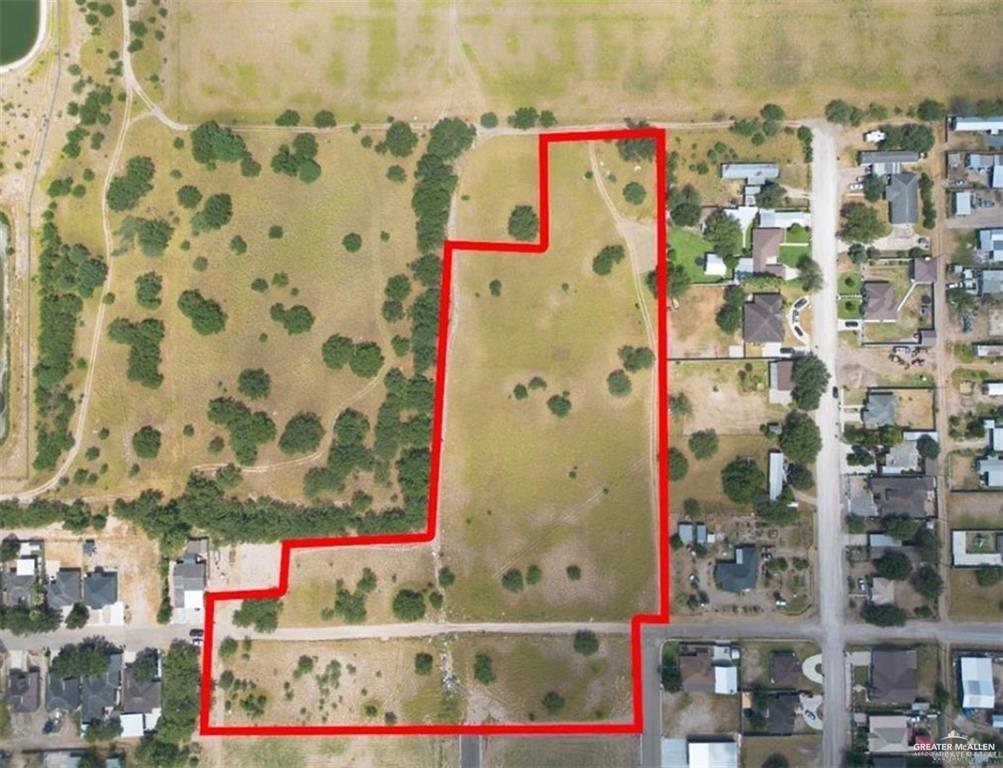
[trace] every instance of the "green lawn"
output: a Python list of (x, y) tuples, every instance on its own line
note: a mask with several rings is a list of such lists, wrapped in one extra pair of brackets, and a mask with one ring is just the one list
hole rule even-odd
[(711, 243), (700, 235), (691, 231), (677, 227), (669, 228), (669, 239), (670, 247), (674, 252), (674, 261), (684, 267), (694, 283), (713, 283), (720, 282), (721, 278), (706, 275), (702, 263), (703, 256), (712, 249)]
[(841, 275), (838, 280), (838, 292), (842, 295), (860, 295), (862, 280), (859, 272), (849, 272)]
[(794, 226), (786, 231), (784, 241), (781, 246), (780, 259), (782, 263), (789, 267), (796, 268), (800, 260), (805, 256), (810, 256), (810, 232), (799, 226)]
[(840, 296), (837, 309), (837, 315), (839, 319), (860, 319), (862, 314), (861, 309), (862, 301), (858, 298), (849, 298), (845, 296)]

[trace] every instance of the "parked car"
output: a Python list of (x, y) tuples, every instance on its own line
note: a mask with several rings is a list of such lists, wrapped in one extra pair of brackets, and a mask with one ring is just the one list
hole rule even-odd
[(831, 390), (832, 397), (837, 400), (839, 396), (839, 392), (838, 387), (834, 385)]
[(848, 191), (854, 192), (862, 190), (864, 185), (860, 182), (854, 182), (848, 185)]

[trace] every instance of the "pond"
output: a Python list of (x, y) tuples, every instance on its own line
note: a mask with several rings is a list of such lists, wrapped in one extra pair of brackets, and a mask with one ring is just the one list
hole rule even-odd
[(38, 34), (40, 21), (40, 0), (0, 0), (0, 65), (8, 64), (20, 59), (31, 50)]

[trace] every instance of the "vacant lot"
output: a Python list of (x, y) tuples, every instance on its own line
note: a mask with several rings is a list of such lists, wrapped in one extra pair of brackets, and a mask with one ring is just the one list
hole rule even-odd
[[(588, 166), (588, 146), (577, 144), (551, 147), (551, 199), (562, 203), (552, 211), (552, 249), (544, 255), (459, 253), (454, 266), (454, 304), (446, 403), (442, 490), (442, 560), (457, 576), (446, 607), (454, 618), (576, 619), (583, 616), (625, 618), (654, 605), (654, 564), (651, 420), (652, 368), (629, 374), (630, 392), (624, 396), (611, 395), (607, 375), (623, 366), (617, 351), (625, 345), (653, 347), (636, 304), (647, 288), (636, 284), (626, 255), (605, 277), (594, 273), (591, 260), (604, 246), (623, 244), (594, 182), (583, 175)], [(507, 145), (495, 139), (474, 150), (464, 170), (463, 190), (469, 190), (472, 203), (492, 198), (497, 165), (477, 155), (509, 150)], [(461, 202), (460, 231), (466, 236), (487, 234), (507, 219), (507, 208), (489, 215), (486, 231), (477, 228)], [(503, 200), (536, 204), (536, 187), (527, 180), (518, 195), (503, 194)], [(522, 590), (503, 588), (502, 576), (513, 569), (527, 578)], [(551, 407), (566, 397), (571, 410), (561, 417)], [(539, 584), (529, 579), (531, 565), (539, 570)], [(577, 566), (578, 579), (568, 576), (568, 566)]]
[[(441, 642), (428, 638), (380, 641), (371, 639), (333, 642), (309, 642), (254, 640), (249, 650), (242, 643), (230, 661), (216, 661), (217, 670), (229, 670), (235, 678), (233, 685), (222, 683), (217, 687), (215, 716), (228, 725), (249, 723), (286, 724), (331, 724), (384, 723), (398, 718), (402, 722), (458, 722), (462, 711), (462, 693), (444, 693), (442, 683)], [(434, 658), (432, 673), (422, 676), (415, 671), (415, 656), (419, 653), (429, 653)]]
[(949, 572), (948, 586), (949, 590), (949, 617), (956, 620), (983, 621), (997, 621), (1003, 619), (1003, 583), (990, 587), (980, 587), (975, 579), (975, 570), (970, 568), (951, 568)]
[(619, 737), (605, 735), (592, 737), (565, 737), (499, 738), (495, 737), (485, 740), (482, 747), (482, 765), (486, 768), (538, 768), (542, 765), (552, 768), (606, 768), (610, 766), (633, 765), (639, 762), (639, 740), (635, 737)]
[[(669, 313), (670, 343), (670, 355), (675, 360), (705, 357), (712, 358), (728, 357), (730, 347), (743, 344), (739, 333), (727, 334), (719, 328), (715, 320), (716, 315), (723, 305), (724, 288), (715, 286), (701, 286), (692, 288), (679, 307)], [(685, 383), (691, 375), (697, 375), (698, 371), (705, 370), (713, 377), (718, 363), (707, 363), (696, 366), (680, 367), (681, 363), (675, 362), (672, 369), (673, 376), (681, 372)], [(673, 379), (672, 391), (675, 395), (685, 385)]]
[[(950, 9), (883, 2), (849, 10), (837, 2), (805, 5), (794, 0), (737, 7), (723, 15), (716, 7), (685, 4), (610, 3), (463, 5), (337, 3), (217, 2), (186, 0), (172, 5), (162, 52), (168, 59), (159, 69), (169, 112), (197, 120), (208, 115), (251, 121), (272, 117), (286, 107), (333, 108), (346, 120), (384, 118), (387, 114), (428, 119), (444, 110), (475, 115), (490, 108), (502, 112), (527, 103), (554, 109), (562, 120), (617, 119), (626, 98), (635, 114), (707, 117), (715, 110), (751, 112), (770, 99), (800, 114), (817, 114), (832, 97), (905, 106), (925, 97), (989, 96), (1003, 57), (1001, 42), (987, 38), (976, 59), (966, 55), (970, 41), (1001, 25), (1001, 9), (975, 1), (953, 4)], [(892, 48), (879, 43), (891, 37), (901, 42)]]
[[(96, 448), (100, 455), (90, 461), (82, 450), (77, 465), (91, 471), (108, 464), (96, 487), (111, 494), (152, 486), (176, 492), (193, 466), (234, 461), (232, 450), (210, 451), (211, 439), (226, 436), (225, 430), (207, 421), (207, 403), (216, 396), (233, 396), (269, 413), (280, 434), (287, 421), (300, 410), (316, 413), (327, 431), (340, 411), (349, 405), (372, 416), (385, 393), (379, 378), (364, 379), (345, 369), (327, 369), (320, 354), (324, 340), (334, 333), (379, 344), (388, 366), (405, 364), (391, 350), (390, 339), (396, 333), (408, 334), (407, 323), (387, 323), (381, 316), (384, 284), (414, 257), (414, 222), (408, 185), (391, 183), (384, 175), (391, 160), (359, 146), (357, 138), (340, 134), (319, 137), (317, 161), (323, 172), (313, 184), (272, 172), (267, 163), (290, 135), (256, 133), (246, 137), (251, 154), (265, 166), (257, 178), (242, 177), (238, 164), (221, 163), (213, 172), (192, 160), (189, 135), (177, 149), (174, 135), (150, 120), (131, 129), (123, 156), (155, 157), (154, 187), (127, 216), (164, 219), (175, 228), (164, 254), (150, 257), (124, 242), (114, 257), (109, 287), (116, 301), (107, 309), (107, 320), (156, 318), (164, 323), (160, 388), (152, 389), (125, 378), (130, 347), (109, 341), (107, 327), (103, 330), (83, 448)], [(261, 446), (256, 464), (281, 466), (245, 473), (245, 489), (291, 499), (302, 498), (302, 479), (311, 458), (292, 465), (274, 441)], [(204, 197), (223, 192), (232, 196), (233, 219), (221, 229), (195, 234), (191, 222), (193, 212), (179, 205), (177, 191), (192, 184)], [(178, 298), (185, 290), (196, 290), (220, 304), (227, 317), (223, 332), (202, 336), (178, 308)], [(269, 315), (272, 305), (305, 306), (315, 319), (309, 331), (291, 335)], [(249, 400), (236, 389), (241, 370), (263, 368), (271, 378), (271, 394), (263, 400)], [(133, 433), (146, 424), (161, 431), (162, 442), (157, 458), (139, 459), (130, 443)], [(162, 280), (159, 308), (138, 305), (136, 279), (151, 272)], [(362, 247), (351, 253), (341, 243), (349, 232), (361, 235)], [(322, 463), (328, 442), (324, 439), (312, 463)], [(126, 216), (114, 215), (110, 225), (119, 231)], [(233, 250), (232, 238), (242, 238), (246, 251)]]
[(713, 428), (720, 434), (736, 435), (757, 434), (761, 424), (782, 419), (786, 411), (783, 406), (771, 405), (767, 400), (768, 383), (768, 364), (764, 361), (721, 361), (705, 362), (675, 361), (670, 364), (669, 376), (671, 393), (675, 396), (685, 393), (692, 405), (693, 415), (673, 421), (673, 431), (685, 434)]
[[(592, 655), (585, 656), (572, 650), (572, 636), (480, 636), (458, 635), (452, 648), (452, 670), (458, 677), (467, 702), (466, 722), (493, 720), (503, 722), (521, 722), (550, 720), (571, 721), (621, 721), (629, 719), (632, 701), (629, 639), (625, 636), (599, 636), (599, 650)], [(489, 656), (495, 680), (485, 684), (474, 678), (474, 664), (478, 654)], [(558, 694), (565, 701), (560, 707), (549, 713), (542, 701), (551, 692)]]
[(344, 766), (362, 766), (377, 765), (389, 768), (412, 768), (419, 765), (431, 768), (450, 768), (459, 764), (459, 741), (454, 737), (434, 737), (412, 738), (408, 737), (356, 738), (347, 737), (335, 738), (258, 738), (242, 737), (215, 739), (211, 747), (203, 750), (199, 762), (215, 768), (228, 768), (236, 764), (248, 768), (273, 768), (280, 765), (308, 768), (328, 768), (333, 765)]
[(760, 766), (772, 755), (781, 755), (787, 759), (789, 766), (803, 766), (818, 765), (821, 757), (821, 738), (817, 735), (799, 735), (797, 736), (773, 737), (766, 736), (744, 737), (742, 743), (742, 755), (743, 765), (752, 766)]

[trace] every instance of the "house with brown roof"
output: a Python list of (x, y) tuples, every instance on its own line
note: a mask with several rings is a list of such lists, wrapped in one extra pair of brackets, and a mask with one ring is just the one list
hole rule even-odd
[(784, 339), (784, 331), (782, 314), (783, 304), (783, 297), (778, 293), (757, 293), (743, 305), (743, 337), (746, 342), (758, 344), (781, 343)]
[(936, 485), (935, 478), (930, 476), (904, 475), (895, 476), (871, 476), (868, 481), (868, 487), (873, 495), (878, 516), (904, 516), (916, 518), (926, 518), (934, 515), (936, 495)]
[(889, 648), (874, 648), (871, 653), (870, 678), (868, 696), (871, 702), (887, 704), (913, 704), (918, 694), (917, 669), (917, 650), (913, 648)]
[(771, 361), (769, 365), (769, 386), (768, 399), (771, 404), (787, 404), (792, 400), (794, 362), (790, 358)]
[(686, 646), (681, 648), (678, 658), (678, 664), (682, 681), (682, 687), (684, 691), (694, 693), (713, 693), (715, 689), (715, 675), (711, 646)]
[(895, 322), (898, 318), (898, 307), (893, 284), (887, 281), (865, 281), (862, 286), (862, 294), (863, 298), (862, 311), (864, 321), (873, 322)]
[(780, 228), (773, 228), (759, 227), (753, 230), (752, 239), (753, 270), (755, 274), (768, 274), (783, 277), (785, 273), (784, 267), (780, 262), (780, 247), (784, 239), (784, 230)]
[(914, 259), (911, 262), (911, 278), (913, 282), (921, 284), (932, 284), (936, 282), (938, 271), (938, 259), (932, 258)]

